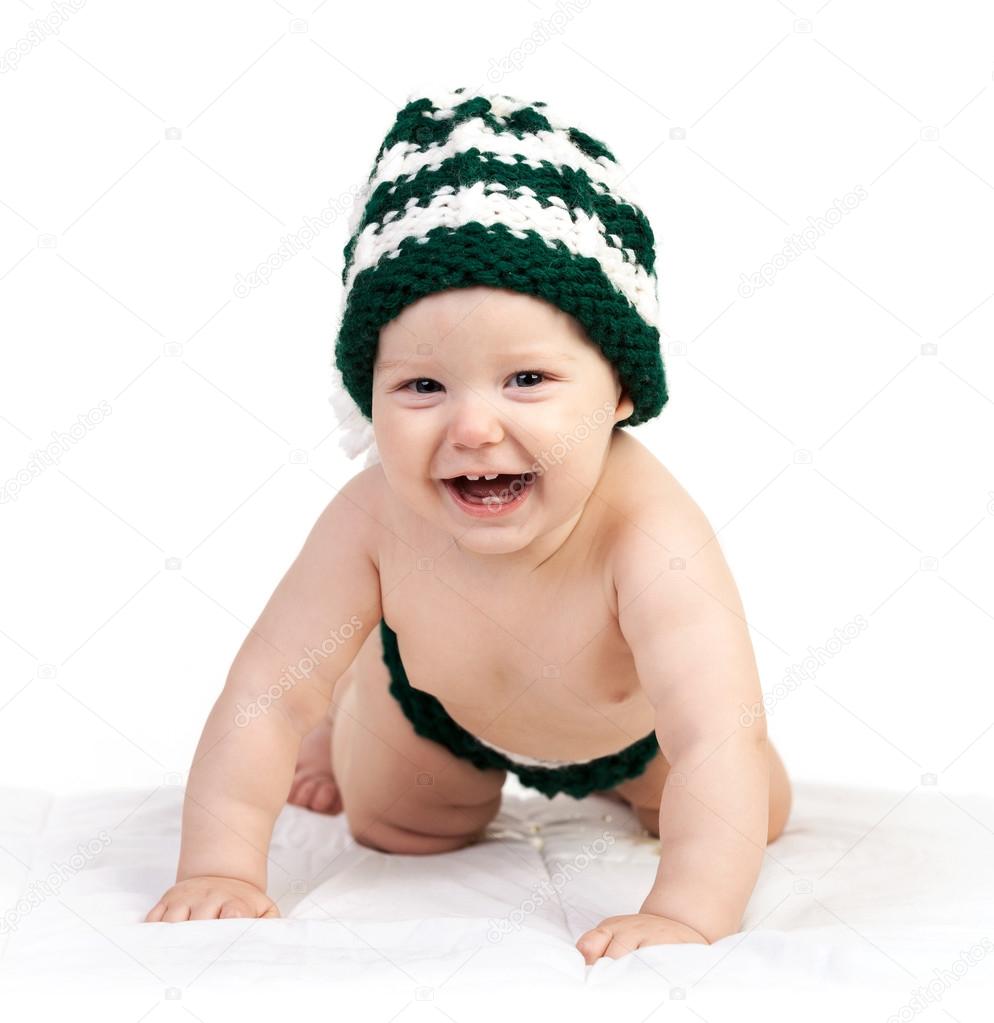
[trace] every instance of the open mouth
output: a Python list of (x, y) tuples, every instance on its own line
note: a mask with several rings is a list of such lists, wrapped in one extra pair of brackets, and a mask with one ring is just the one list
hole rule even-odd
[(488, 480), (482, 477), (474, 481), (464, 475), (441, 480), (460, 502), (485, 510), (498, 511), (519, 503), (534, 484), (536, 479), (535, 473), (528, 472), (520, 474), (498, 474), (494, 479)]

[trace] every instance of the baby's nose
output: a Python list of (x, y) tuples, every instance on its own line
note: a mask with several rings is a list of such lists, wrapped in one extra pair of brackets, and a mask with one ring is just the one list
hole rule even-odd
[(499, 442), (503, 437), (503, 429), (499, 412), (494, 405), (481, 395), (471, 393), (452, 402), (448, 431), (448, 438), (451, 443), (468, 447), (475, 447), (483, 444)]

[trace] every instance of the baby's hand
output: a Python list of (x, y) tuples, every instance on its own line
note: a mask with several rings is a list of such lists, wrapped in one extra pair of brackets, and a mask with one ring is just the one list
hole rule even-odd
[(249, 882), (224, 876), (199, 876), (186, 879), (172, 886), (149, 912), (143, 922), (176, 922), (222, 918), (264, 918), (280, 916), (278, 908), (264, 892)]
[(681, 943), (698, 943), (709, 944), (708, 940), (689, 926), (662, 916), (644, 913), (608, 917), (594, 929), (588, 931), (577, 941), (576, 946), (584, 956), (586, 965), (592, 965), (599, 957), (619, 958), (639, 947), (662, 944)]

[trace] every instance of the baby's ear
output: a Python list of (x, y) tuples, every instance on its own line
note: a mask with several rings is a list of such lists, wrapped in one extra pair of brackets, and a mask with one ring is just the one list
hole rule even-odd
[(631, 416), (634, 411), (634, 404), (626, 389), (619, 383), (618, 387), (619, 393), (618, 401), (614, 417), (616, 423)]

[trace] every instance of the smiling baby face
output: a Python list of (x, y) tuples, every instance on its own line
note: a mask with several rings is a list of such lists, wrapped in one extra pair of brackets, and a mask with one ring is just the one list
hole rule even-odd
[(517, 552), (578, 516), (603, 470), (615, 423), (630, 417), (633, 407), (615, 370), (575, 318), (543, 299), (511, 290), (476, 286), (433, 293), (412, 303), (380, 330), (373, 382), (372, 422), (383, 470), (394, 493), (414, 511), (456, 536), (461, 547), (483, 555)]

